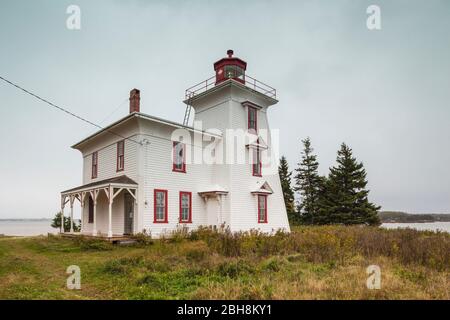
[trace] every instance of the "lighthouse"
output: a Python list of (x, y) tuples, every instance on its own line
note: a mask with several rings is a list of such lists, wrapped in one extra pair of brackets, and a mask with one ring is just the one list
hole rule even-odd
[[(212, 129), (221, 131), (223, 137), (218, 144), (218, 149), (223, 151), (223, 163), (213, 165), (210, 184), (228, 192), (227, 196), (221, 198), (221, 222), (228, 224), (232, 231), (248, 230), (253, 228), (268, 232), (281, 229), (289, 231), (289, 226), (278, 172), (275, 163), (279, 160), (274, 158), (274, 150), (268, 118), (268, 110), (279, 102), (276, 98), (276, 89), (252, 77), (247, 74), (247, 62), (235, 56), (233, 50), (228, 50), (226, 56), (220, 59), (213, 64), (215, 75), (197, 85), (186, 90), (186, 98), (185, 103), (195, 110), (194, 123), (201, 123), (202, 129), (207, 130)], [(253, 137), (252, 142), (244, 145), (235, 145), (236, 136), (230, 137), (226, 132), (244, 132)], [(228, 160), (240, 154), (246, 159), (246, 163), (240, 163), (235, 157), (230, 164)], [(230, 145), (233, 145), (235, 154), (229, 155)], [(212, 214), (207, 221), (214, 221), (216, 214)], [(264, 163), (263, 159), (269, 159), (272, 163)]]
[[(201, 226), (228, 227), (232, 232), (255, 230), (267, 233), (290, 230), (278, 171), (277, 139), (269, 127), (268, 111), (278, 103), (275, 89), (250, 76), (247, 71), (247, 62), (235, 56), (233, 50), (228, 50), (225, 56), (214, 63), (211, 77), (186, 90), (185, 102), (188, 110), (194, 110), (194, 125), (167, 120), (144, 113), (146, 104), (141, 103), (142, 90), (134, 89), (130, 91), (130, 111), (128, 115), (80, 141), (72, 147), (80, 151), (83, 159), (82, 174), (84, 184), (61, 192), (61, 210), (64, 216), (64, 205), (70, 204), (71, 216), (75, 199), (80, 202), (82, 210), (81, 233), (96, 237), (105, 237), (111, 240), (127, 235), (148, 232), (155, 238), (169, 236), (181, 227), (192, 231)], [(212, 161), (205, 161), (205, 156), (213, 154)], [(195, 156), (200, 151), (200, 161), (196, 161)], [(189, 120), (189, 113), (184, 118)]]
[(230, 49), (227, 52), (227, 57), (223, 58), (218, 61), (214, 63), (214, 68), (216, 75), (216, 85), (228, 79), (232, 79), (239, 82), (245, 84), (245, 74), (247, 63), (239, 58), (233, 57), (234, 51)]

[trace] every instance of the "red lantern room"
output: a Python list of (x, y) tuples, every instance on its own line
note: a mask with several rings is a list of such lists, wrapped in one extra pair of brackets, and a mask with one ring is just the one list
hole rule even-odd
[(216, 85), (224, 81), (229, 79), (233, 79), (242, 83), (245, 84), (245, 72), (247, 63), (239, 58), (233, 57), (233, 50), (228, 50), (227, 53), (228, 57), (223, 58), (218, 61), (214, 63), (214, 68), (216, 75)]

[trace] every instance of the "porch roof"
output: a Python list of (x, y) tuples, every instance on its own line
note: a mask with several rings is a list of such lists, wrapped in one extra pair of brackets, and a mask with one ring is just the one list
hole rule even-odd
[(111, 185), (118, 186), (122, 186), (137, 187), (138, 184), (133, 180), (127, 176), (126, 175), (122, 175), (122, 176), (115, 177), (98, 181), (83, 185), (82, 185), (78, 187), (67, 190), (61, 192), (62, 195), (77, 192), (83, 191), (95, 188), (104, 187)]
[(199, 191), (198, 192), (199, 195), (210, 194), (227, 194), (228, 192), (226, 189), (221, 186), (217, 184), (216, 184), (209, 186), (206, 188)]

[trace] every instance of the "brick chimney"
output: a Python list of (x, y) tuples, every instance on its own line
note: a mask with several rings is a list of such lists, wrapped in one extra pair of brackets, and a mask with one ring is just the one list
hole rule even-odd
[(140, 112), (140, 90), (136, 89), (134, 89), (130, 91), (130, 99), (129, 97), (130, 105), (130, 113), (136, 112)]

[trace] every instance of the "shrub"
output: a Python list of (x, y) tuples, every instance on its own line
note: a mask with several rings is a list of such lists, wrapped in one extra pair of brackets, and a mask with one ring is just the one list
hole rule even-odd
[(126, 274), (128, 271), (126, 267), (127, 266), (122, 265), (119, 261), (115, 260), (110, 260), (105, 263), (103, 267), (103, 271), (110, 274), (115, 274), (117, 275), (122, 274)]
[(210, 251), (208, 247), (205, 243), (206, 242), (200, 241), (202, 242), (197, 242), (196, 241), (195, 246), (188, 247), (184, 249), (185, 254), (188, 260), (190, 260), (198, 262), (204, 259), (210, 254)]
[(169, 242), (175, 243), (179, 243), (189, 238), (189, 233), (190, 233), (188, 228), (184, 226), (178, 225), (176, 229), (172, 231), (168, 234), (168, 238)]
[(228, 227), (223, 226), (219, 228), (203, 227), (190, 233), (188, 238), (192, 240), (203, 240), (210, 249), (224, 256), (235, 257), (254, 255), (261, 257), (273, 255), (287, 255), (296, 254), (306, 261), (314, 263), (329, 263), (341, 265), (345, 265), (357, 256), (363, 256), (369, 258), (380, 256), (392, 257), (405, 264), (417, 264), (430, 267), (439, 270), (446, 270), (450, 268), (450, 235), (447, 233), (418, 231), (409, 229), (393, 230), (382, 229), (377, 227), (357, 226), (318, 226), (296, 227), (291, 234), (280, 232), (270, 235), (253, 230), (248, 232), (231, 232)]
[(276, 272), (280, 271), (285, 263), (285, 260), (278, 257), (274, 257), (266, 260), (261, 264), (261, 267), (263, 271)]
[(253, 267), (243, 260), (239, 260), (235, 261), (229, 261), (221, 263), (217, 268), (216, 272), (220, 275), (226, 277), (235, 278), (243, 274), (253, 273)]
[(103, 267), (103, 270), (108, 273), (115, 274), (124, 274), (128, 273), (130, 268), (138, 266), (143, 265), (144, 260), (144, 256), (136, 256), (132, 257), (125, 257), (120, 259), (110, 260), (105, 263)]
[(112, 250), (113, 248), (112, 244), (106, 241), (102, 240), (88, 238), (80, 236), (74, 239), (74, 243), (79, 247), (81, 251), (103, 251)]
[(147, 233), (147, 232), (144, 228), (143, 232), (132, 235), (131, 238), (136, 241), (137, 244), (142, 245), (149, 245), (153, 244), (151, 233)]
[(156, 275), (152, 274), (146, 274), (146, 275), (139, 279), (137, 283), (140, 285), (148, 285), (154, 287), (158, 287), (162, 284), (161, 283), (159, 279)]

